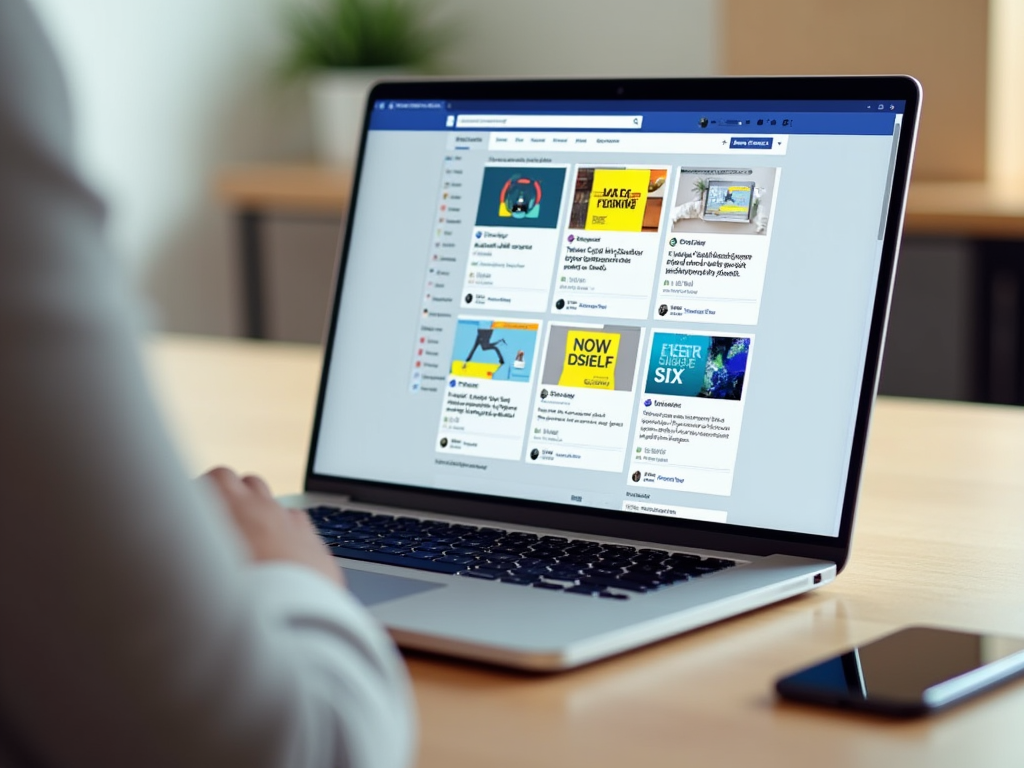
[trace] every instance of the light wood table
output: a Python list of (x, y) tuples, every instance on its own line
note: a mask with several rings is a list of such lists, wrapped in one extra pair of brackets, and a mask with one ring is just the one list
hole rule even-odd
[[(530, 676), (418, 655), (408, 656), (421, 719), (420, 765), (426, 768), (733, 766), (1014, 766), (1024, 765), (1024, 681), (928, 720), (901, 722), (775, 702), (770, 687), (779, 674), (912, 621), (1024, 635), (1024, 408), (882, 399), (876, 408), (851, 563), (834, 584), (814, 593), (577, 671), (553, 676)], [(218, 462), (265, 474), (279, 493), (300, 489), (320, 360), (317, 348), (257, 342), (163, 336), (151, 344), (152, 370), (170, 419), (196, 472)]]

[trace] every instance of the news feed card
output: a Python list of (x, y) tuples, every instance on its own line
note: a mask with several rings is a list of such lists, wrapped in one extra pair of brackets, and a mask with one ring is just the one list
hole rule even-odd
[(446, 453), (515, 460), (520, 458), (528, 414), (531, 384), (534, 373), (540, 322), (460, 317), (458, 322), (435, 450)]
[(628, 431), (633, 408), (639, 352), (644, 338), (644, 330), (638, 327), (615, 325), (572, 325), (552, 324), (549, 328), (539, 390), (534, 398), (531, 425), (527, 443), (527, 462), (542, 465), (585, 468), (589, 470), (622, 472), (629, 436)]
[(656, 312), (662, 319), (708, 323), (753, 325), (757, 323), (770, 245), (774, 206), (780, 170), (772, 167), (721, 169), (680, 169), (658, 285)]
[(552, 309), (562, 314), (639, 319), (647, 317), (657, 264), (657, 252), (664, 207), (668, 169), (663, 167), (621, 167), (609, 168), (582, 166), (576, 169), (569, 223), (561, 242)]
[(567, 170), (565, 166), (502, 166), (485, 167), (469, 257), (469, 263), (462, 291), (462, 307), (473, 310), (543, 312), (548, 306), (550, 277), (557, 249), (558, 227)]
[(630, 458), (629, 485), (719, 495), (730, 495), (744, 407), (744, 391), (747, 383), (753, 337), (721, 334), (702, 335), (661, 330), (653, 333), (634, 433), (634, 451)]

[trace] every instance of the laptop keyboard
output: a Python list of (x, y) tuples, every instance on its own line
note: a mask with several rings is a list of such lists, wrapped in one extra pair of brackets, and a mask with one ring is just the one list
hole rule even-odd
[(308, 510), (313, 522), (334, 555), (362, 561), (386, 564), (580, 595), (626, 600), (632, 594), (645, 593), (714, 573), (736, 565), (735, 561), (650, 548), (643, 548), (484, 527), (322, 506)]

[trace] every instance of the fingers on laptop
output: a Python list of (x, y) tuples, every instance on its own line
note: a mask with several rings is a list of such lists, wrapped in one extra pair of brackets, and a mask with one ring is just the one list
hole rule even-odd
[(284, 508), (275, 500), (269, 487), (262, 479), (252, 475), (240, 476), (232, 470), (219, 466), (204, 476), (213, 486), (246, 544), (254, 561), (290, 561), (305, 565), (323, 574), (336, 583), (343, 584), (340, 569), (319, 537), (305, 510)]

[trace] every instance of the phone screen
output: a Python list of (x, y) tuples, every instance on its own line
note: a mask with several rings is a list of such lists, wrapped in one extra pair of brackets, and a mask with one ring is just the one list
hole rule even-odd
[(912, 627), (884, 637), (779, 680), (776, 686), (782, 697), (902, 714), (920, 713), (946, 706), (1024, 671), (1024, 639), (962, 632), (926, 627)]

